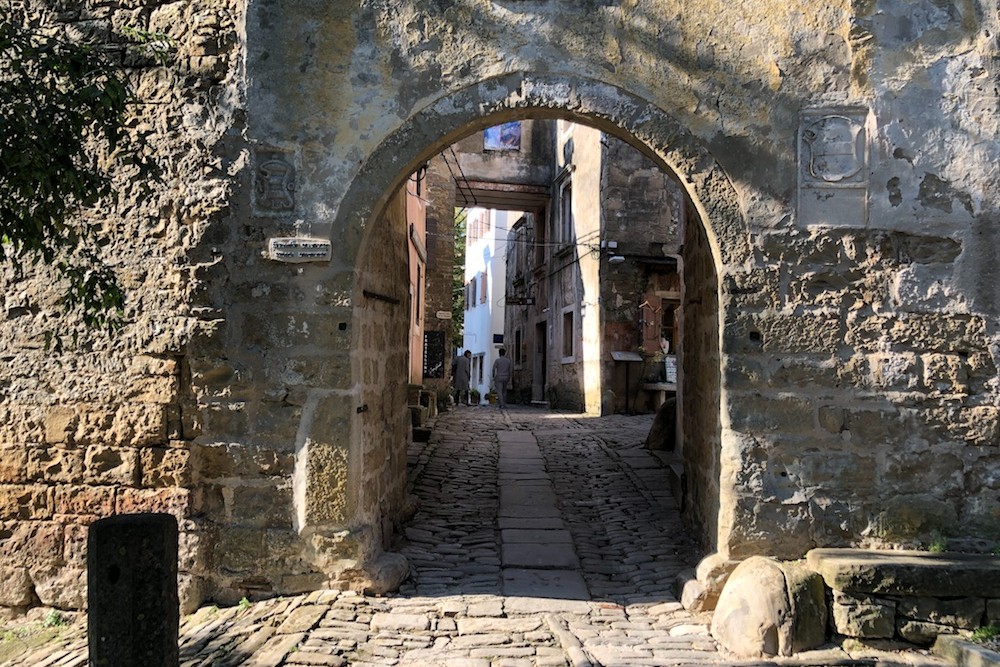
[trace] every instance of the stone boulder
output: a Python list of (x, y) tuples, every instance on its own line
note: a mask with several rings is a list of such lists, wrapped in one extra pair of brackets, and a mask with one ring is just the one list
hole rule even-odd
[(781, 562), (763, 557), (751, 557), (739, 565), (729, 578), (719, 598), (711, 626), (711, 634), (725, 648), (740, 657), (787, 656), (816, 647), (825, 641), (826, 621), (825, 591), (822, 580), (818, 575), (795, 563)]
[(663, 404), (658, 409), (645, 443), (648, 449), (655, 450), (674, 451), (676, 447), (677, 397), (672, 397), (665, 400)]
[(396, 591), (409, 574), (410, 570), (408, 561), (403, 555), (392, 552), (384, 552), (364, 569), (369, 578), (361, 590), (367, 595), (383, 595), (390, 592)]

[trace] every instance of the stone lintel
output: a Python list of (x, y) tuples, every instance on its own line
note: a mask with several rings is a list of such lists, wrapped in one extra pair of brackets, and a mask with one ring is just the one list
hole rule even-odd
[(834, 590), (856, 593), (955, 598), (960, 597), (1000, 598), (1000, 559), (992, 555), (948, 553), (934, 553), (915, 551), (884, 551), (853, 549), (822, 548), (809, 551), (806, 559), (810, 567), (822, 576), (827, 586)]

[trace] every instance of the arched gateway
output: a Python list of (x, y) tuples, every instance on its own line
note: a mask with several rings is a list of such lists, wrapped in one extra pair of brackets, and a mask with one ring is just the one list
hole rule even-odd
[[(717, 544), (719, 456), (719, 325), (716, 269), (740, 271), (749, 251), (747, 226), (735, 189), (712, 155), (674, 119), (649, 102), (609, 84), (580, 78), (517, 73), (485, 81), (441, 97), (417, 112), (366, 157), (348, 189), (331, 226), (335, 238), (348, 239), (342, 255), (344, 263), (354, 263), (352, 355), (356, 406), (348, 400), (340, 404), (352, 428), (331, 433), (304, 427), (305, 443), (299, 449), (300, 473), (295, 480), (302, 530), (342, 530), (344, 525), (369, 523), (371, 535), (383, 535), (404, 507), (402, 458), (408, 417), (399, 395), (385, 389), (405, 385), (405, 359), (375, 341), (401, 341), (406, 323), (381, 294), (395, 300), (404, 281), (397, 273), (406, 260), (397, 255), (403, 244), (379, 221), (393, 195), (412, 171), (460, 137), (508, 119), (558, 117), (589, 124), (626, 138), (678, 176), (706, 229), (700, 244), (692, 237), (687, 251), (699, 280), (688, 288), (705, 307), (693, 308), (686, 324), (699, 354), (688, 355), (693, 361), (686, 377), (692, 400), (684, 408), (690, 435), (685, 446), (693, 503), (689, 513), (707, 545)], [(356, 514), (325, 514), (312, 510), (342, 502), (345, 495)], [(331, 477), (345, 482), (336, 488), (325, 483)], [(327, 463), (308, 464), (312, 455)], [(335, 457), (326, 455), (330, 450), (345, 453)]]

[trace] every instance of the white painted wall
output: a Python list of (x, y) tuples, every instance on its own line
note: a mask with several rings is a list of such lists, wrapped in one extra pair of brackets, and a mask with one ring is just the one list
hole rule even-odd
[[(478, 389), (484, 398), (490, 387), (490, 370), (502, 344), (494, 344), (494, 334), (502, 335), (504, 331), (504, 293), (506, 281), (506, 265), (505, 250), (507, 233), (511, 225), (519, 219), (521, 212), (503, 211), (473, 208), (468, 211), (468, 240), (466, 248), (465, 271), (466, 284), (476, 278), (476, 291), (465, 313), (464, 336), (464, 348), (473, 351), (473, 373), (470, 386)], [(477, 216), (489, 221), (488, 229), (484, 230), (480, 238), (472, 240), (473, 223)], [(486, 279), (486, 295), (483, 303), (480, 281)]]

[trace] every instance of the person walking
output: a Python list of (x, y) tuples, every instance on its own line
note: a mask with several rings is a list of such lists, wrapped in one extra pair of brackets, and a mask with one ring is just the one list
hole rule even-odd
[(469, 393), (471, 377), (471, 361), (472, 355), (470, 350), (466, 350), (462, 355), (456, 357), (452, 364), (452, 376), (455, 393), (455, 404), (459, 405), (464, 394), (465, 404), (469, 406)]
[(497, 394), (498, 400), (499, 408), (503, 409), (507, 407), (506, 393), (507, 391), (507, 384), (510, 380), (512, 376), (513, 364), (511, 359), (506, 356), (506, 349), (500, 348), (499, 355), (492, 367), (491, 377), (493, 386)]

